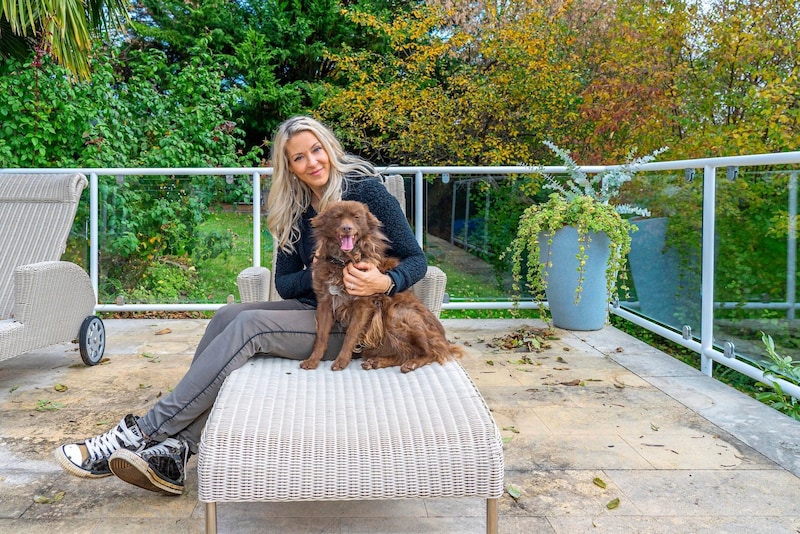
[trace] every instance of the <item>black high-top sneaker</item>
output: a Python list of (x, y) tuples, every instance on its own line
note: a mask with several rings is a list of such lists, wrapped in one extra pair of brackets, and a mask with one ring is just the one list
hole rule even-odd
[(166, 440), (141, 451), (134, 451), (123, 449), (116, 451), (109, 460), (109, 466), (114, 475), (127, 482), (148, 490), (170, 495), (181, 495), (184, 490), (186, 465), (191, 454), (188, 443), (181, 438), (167, 438)]
[(85, 478), (99, 478), (112, 475), (108, 465), (108, 460), (114, 452), (121, 449), (133, 451), (140, 451), (145, 449), (147, 442), (138, 426), (136, 417), (130, 414), (124, 417), (116, 427), (106, 433), (86, 440), (82, 442), (62, 445), (55, 450), (55, 456), (58, 463), (64, 470), (73, 475)]

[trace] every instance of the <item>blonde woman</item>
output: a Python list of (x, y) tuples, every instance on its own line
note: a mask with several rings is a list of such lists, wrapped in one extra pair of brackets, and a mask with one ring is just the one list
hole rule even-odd
[[(314, 341), (316, 299), (313, 291), (310, 266), (316, 249), (312, 239), (310, 220), (332, 202), (344, 199), (364, 202), (381, 221), (392, 246), (390, 253), (402, 262), (385, 275), (367, 263), (344, 266), (344, 281), (349, 293), (362, 296), (406, 290), (424, 276), (427, 268), (426, 259), (413, 234), (397, 201), (382, 185), (372, 165), (362, 159), (345, 153), (340, 143), (328, 128), (312, 118), (300, 116), (287, 120), (276, 130), (272, 150), (274, 172), (268, 202), (267, 224), (278, 250), (275, 277), (276, 289), (284, 301), (226, 305), (220, 309), (209, 323), (187, 372), (171, 393), (160, 400), (143, 416), (126, 415), (114, 429), (95, 437), (58, 447), (54, 453), (59, 465), (69, 473), (83, 478), (98, 478), (112, 475), (144, 489), (170, 495), (181, 495), (184, 490), (186, 463), (191, 455), (197, 453), (200, 437), (210, 410), (225, 378), (256, 354), (302, 360), (310, 355)], [(333, 360), (341, 347), (344, 332), (338, 329), (332, 333), (325, 358)]]

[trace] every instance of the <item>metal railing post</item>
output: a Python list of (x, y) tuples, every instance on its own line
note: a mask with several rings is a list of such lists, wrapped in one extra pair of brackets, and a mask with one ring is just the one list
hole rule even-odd
[(788, 221), (787, 244), (787, 272), (786, 285), (787, 319), (795, 319), (796, 291), (797, 246), (797, 234), (798, 192), (798, 172), (793, 172), (790, 176), (788, 187)]
[(90, 233), (89, 237), (90, 241), (90, 247), (89, 270), (91, 283), (95, 296), (95, 309), (99, 299), (99, 250), (98, 245), (99, 237), (98, 233), (99, 193), (99, 182), (97, 173), (92, 172), (90, 176)]
[(703, 195), (702, 230), (701, 311), (701, 371), (708, 376), (712, 376), (713, 366), (713, 361), (705, 352), (713, 350), (714, 291), (715, 268), (714, 259), (715, 235), (715, 214), (716, 168), (707, 164), (704, 168)]
[(415, 173), (414, 204), (414, 226), (416, 239), (421, 247), (423, 246), (423, 232), (424, 228), (423, 223), (424, 219), (423, 188), (423, 174), (421, 170), (419, 170)]
[(259, 172), (254, 172), (252, 176), (253, 180), (253, 194), (252, 198), (253, 204), (253, 266), (258, 268), (261, 264), (261, 181)]

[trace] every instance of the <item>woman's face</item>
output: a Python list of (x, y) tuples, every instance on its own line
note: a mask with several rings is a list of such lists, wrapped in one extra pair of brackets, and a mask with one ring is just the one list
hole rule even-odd
[(328, 182), (330, 174), (330, 162), (328, 154), (316, 136), (311, 131), (303, 131), (296, 134), (286, 142), (285, 151), (289, 166), (289, 170), (296, 175), (299, 180), (308, 185), (317, 197), (321, 198), (323, 190)]

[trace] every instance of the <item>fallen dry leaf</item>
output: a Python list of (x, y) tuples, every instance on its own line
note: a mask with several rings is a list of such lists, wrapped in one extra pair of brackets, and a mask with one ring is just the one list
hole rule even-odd
[(580, 379), (576, 379), (571, 381), (565, 382), (560, 382), (561, 385), (568, 386), (577, 386), (581, 385), (581, 381)]
[(501, 337), (493, 338), (492, 342), (487, 344), (490, 347), (506, 350), (512, 350), (518, 352), (540, 352), (551, 347), (548, 341), (554, 338), (554, 331), (549, 328), (533, 328), (524, 324), (513, 332)]

